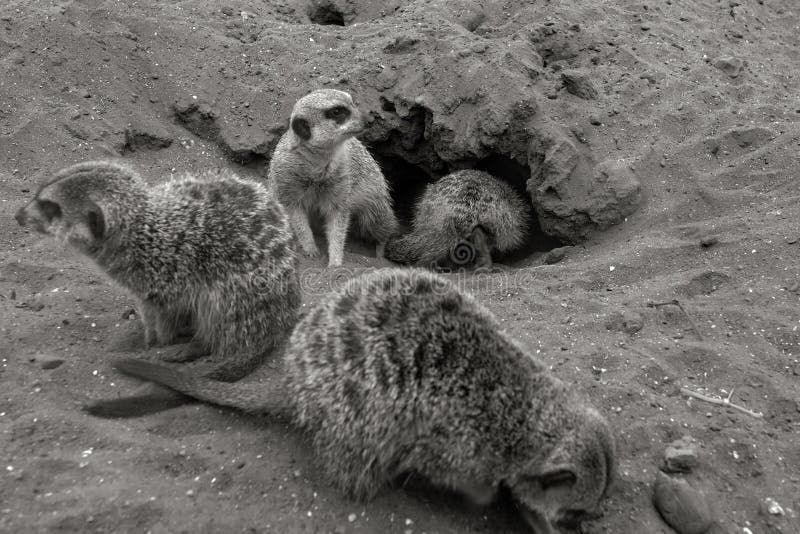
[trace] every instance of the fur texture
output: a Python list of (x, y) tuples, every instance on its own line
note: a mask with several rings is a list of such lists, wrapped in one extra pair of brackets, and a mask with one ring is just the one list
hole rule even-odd
[(95, 161), (75, 165), (59, 171), (16, 216), (19, 223), (61, 240), (94, 262), (111, 280), (135, 296), (144, 327), (146, 346), (174, 344), (180, 327), (189, 322), (194, 334), (190, 349), (177, 358), (190, 359), (206, 354), (215, 366), (208, 376), (220, 380), (237, 380), (252, 370), (269, 352), (286, 339), (295, 323), (301, 299), (293, 237), (283, 210), (262, 185), (225, 172), (189, 175), (148, 187), (133, 170), (113, 162)]
[(323, 217), (328, 245), (328, 261), (331, 266), (341, 265), (347, 233), (352, 224), (357, 235), (362, 239), (376, 243), (378, 256), (382, 255), (385, 242), (397, 231), (398, 225), (393, 209), (388, 185), (378, 165), (360, 141), (355, 138), (364, 128), (360, 113), (347, 92), (325, 89), (312, 92), (298, 100), (292, 111), (289, 130), (282, 136), (272, 156), (268, 176), (270, 189), (287, 210), (293, 228), (305, 253), (317, 257), (319, 253), (309, 222), (309, 216), (315, 212)]
[(501, 327), (486, 309), (441, 277), (419, 269), (386, 269), (354, 279), (310, 310), (292, 333), (282, 370), (271, 374), (273, 384), (227, 384), (189, 376), (153, 363), (130, 360), (118, 361), (117, 368), (125, 373), (161, 383), (197, 398), (250, 411), (290, 417), (311, 435), (320, 465), (332, 483), (354, 499), (371, 499), (384, 486), (403, 473), (414, 472), (438, 485), (460, 491), (482, 504), (491, 501), (501, 485), (507, 486), (526, 520), (537, 533), (548, 533), (561, 521), (575, 520), (594, 511), (611, 481), (615, 467), (615, 446), (608, 424), (598, 412), (584, 404), (571, 387), (557, 379), (502, 332)]
[(482, 171), (462, 170), (450, 174), (428, 185), (415, 207), (411, 230), (408, 234), (392, 238), (387, 244), (385, 252), (386, 258), (394, 262), (432, 268), (449, 269), (491, 267), (494, 254), (512, 252), (523, 244), (531, 217), (529, 204), (507, 184)]

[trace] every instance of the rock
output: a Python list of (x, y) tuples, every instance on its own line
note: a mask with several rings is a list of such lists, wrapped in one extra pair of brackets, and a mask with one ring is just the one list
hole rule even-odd
[(591, 79), (589, 74), (580, 71), (572, 70), (562, 72), (561, 78), (566, 90), (570, 93), (582, 99), (593, 100), (598, 98), (599, 93)]
[(641, 314), (632, 310), (624, 310), (612, 313), (607, 322), (606, 323), (606, 328), (610, 330), (621, 331), (629, 334), (633, 334), (641, 330), (644, 325), (644, 320)]
[(760, 512), (764, 515), (770, 515), (781, 516), (785, 515), (785, 511), (782, 507), (774, 498), (768, 497), (761, 503)]
[(220, 130), (216, 142), (234, 159), (240, 163), (245, 164), (271, 154), (280, 139), (280, 134), (275, 134), (253, 127), (237, 128), (233, 125), (227, 125)]
[(191, 98), (185, 98), (173, 104), (173, 109), (176, 118), (185, 128), (199, 137), (212, 141), (216, 141), (220, 131), (217, 112), (209, 105)]
[(51, 370), (56, 368), (62, 365), (66, 361), (62, 358), (60, 358), (49, 355), (37, 355), (35, 359), (39, 364), (42, 369), (47, 370)]
[(535, 179), (537, 183), (528, 185), (542, 230), (546, 233), (568, 243), (576, 243), (595, 230), (602, 230), (619, 223), (636, 210), (640, 200), (640, 183), (630, 168), (622, 162), (610, 160), (599, 163), (592, 170), (590, 161), (579, 154), (575, 146), (565, 138), (557, 142), (546, 153), (542, 171)]
[(543, 260), (544, 264), (554, 264), (560, 262), (566, 256), (567, 252), (573, 248), (572, 246), (561, 247), (555, 248), (549, 251), (544, 255)]
[(744, 62), (738, 58), (730, 56), (721, 56), (712, 60), (712, 64), (732, 78), (738, 77), (744, 65)]
[(689, 436), (684, 437), (671, 443), (666, 449), (664, 455), (664, 463), (663, 470), (669, 473), (687, 473), (698, 464), (697, 451), (695, 445), (695, 440)]
[(680, 534), (704, 534), (711, 527), (713, 520), (710, 508), (703, 493), (693, 488), (685, 481), (672, 478), (659, 471), (654, 486), (654, 505), (666, 523)]
[(719, 243), (719, 238), (715, 236), (709, 236), (702, 239), (701, 238), (700, 245), (704, 248), (708, 248), (718, 243)]
[(168, 147), (172, 144), (174, 139), (167, 129), (154, 120), (138, 119), (132, 123), (125, 129), (125, 140), (124, 144), (121, 148), (122, 152), (131, 152), (141, 150), (156, 150)]
[(221, 8), (221, 12), (225, 15), (229, 16), (233, 16), (235, 12), (233, 8), (229, 6), (226, 6)]

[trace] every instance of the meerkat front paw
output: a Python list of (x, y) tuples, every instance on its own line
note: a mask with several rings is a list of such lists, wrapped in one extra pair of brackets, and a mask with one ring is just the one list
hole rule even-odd
[(321, 252), (315, 243), (305, 243), (300, 245), (302, 249), (304, 254), (308, 257), (313, 258), (318, 258), (321, 256)]

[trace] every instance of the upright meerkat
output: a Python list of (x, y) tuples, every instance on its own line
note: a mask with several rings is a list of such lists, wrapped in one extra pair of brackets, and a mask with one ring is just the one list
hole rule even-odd
[(202, 400), (250, 411), (290, 418), (311, 435), (320, 465), (327, 477), (350, 497), (367, 500), (399, 475), (413, 472), (442, 487), (460, 491), (481, 505), (492, 501), (501, 485), (509, 488), (528, 524), (536, 533), (551, 533), (556, 524), (575, 521), (594, 511), (614, 476), (616, 447), (606, 419), (579, 398), (572, 387), (559, 380), (503, 333), (496, 319), (475, 300), (438, 275), (419, 269), (385, 269), (353, 279), (309, 311), (293, 331), (285, 357), (265, 383), (224, 383), (190, 376), (159, 364), (137, 360), (119, 360), (115, 366), (124, 373), (160, 383)]
[(263, 185), (226, 172), (189, 175), (150, 187), (131, 169), (109, 161), (90, 161), (64, 168), (38, 190), (34, 199), (15, 214), (19, 224), (60, 240), (89, 259), (115, 283), (128, 291), (137, 301), (147, 346), (175, 343), (179, 327), (188, 319), (195, 334), (186, 350), (171, 357), (173, 361), (190, 360), (207, 354), (214, 368), (205, 376), (220, 380), (237, 380), (251, 371), (274, 348), (287, 339), (296, 321), (301, 299), (293, 235), (283, 210)]
[(423, 267), (447, 269), (491, 267), (493, 254), (510, 252), (520, 247), (524, 241), (531, 218), (530, 205), (509, 185), (484, 172), (475, 170), (462, 170), (450, 174), (427, 186), (415, 207), (411, 231), (403, 236), (394, 237), (386, 244), (385, 258), (398, 263), (413, 264)]
[(359, 140), (354, 137), (365, 129), (360, 114), (348, 92), (330, 89), (314, 91), (299, 99), (293, 107), (289, 128), (279, 141), (272, 156), (268, 174), (269, 188), (286, 209), (292, 226), (305, 253), (313, 257), (319, 256), (319, 252), (309, 222), (309, 216), (316, 211), (323, 218), (328, 245), (328, 265), (341, 266), (347, 233), (352, 221), (358, 236), (376, 243), (377, 256), (382, 256), (385, 243), (397, 230), (398, 224), (393, 210), (389, 187), (377, 163)]

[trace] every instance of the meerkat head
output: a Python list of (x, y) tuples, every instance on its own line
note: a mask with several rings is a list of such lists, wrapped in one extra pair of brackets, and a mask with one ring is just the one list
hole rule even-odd
[(595, 409), (585, 408), (572, 428), (562, 437), (543, 462), (538, 456), (506, 483), (525, 521), (536, 534), (555, 534), (560, 526), (574, 528), (583, 520), (597, 514), (599, 505), (614, 477), (615, 465), (615, 445), (609, 426), (603, 417)]
[(20, 226), (26, 227), (64, 242), (89, 255), (108, 238), (114, 228), (119, 211), (130, 208), (131, 194), (140, 186), (138, 175), (125, 167), (108, 161), (91, 161), (74, 165), (61, 170), (41, 186), (33, 200), (18, 210), (15, 217)]
[(365, 127), (361, 115), (350, 94), (346, 92), (332, 89), (323, 89), (311, 92), (298, 100), (293, 109), (290, 121), (290, 126), (299, 144), (318, 149), (333, 149), (346, 140), (361, 133)]

